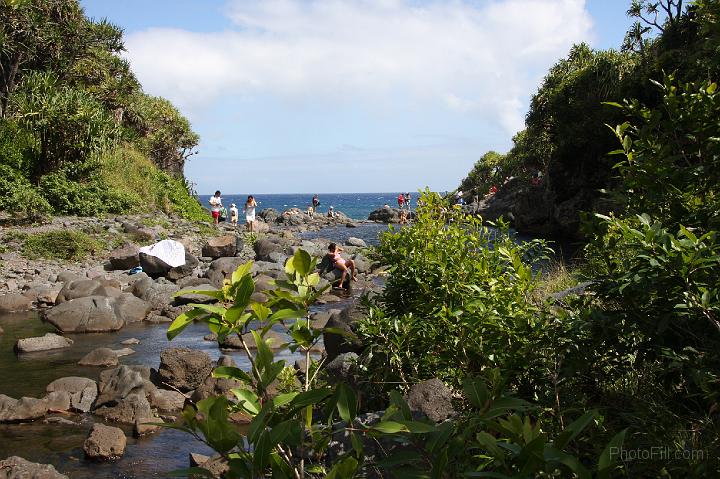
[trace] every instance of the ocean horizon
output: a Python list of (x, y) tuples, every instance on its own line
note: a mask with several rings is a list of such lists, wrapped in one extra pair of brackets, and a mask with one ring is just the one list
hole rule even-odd
[[(335, 211), (341, 212), (354, 220), (365, 220), (373, 210), (383, 207), (386, 203), (392, 207), (397, 207), (397, 196), (401, 192), (387, 193), (332, 193), (318, 194), (320, 205), (318, 209), (318, 214), (326, 214), (331, 205)], [(305, 211), (311, 204), (314, 193), (296, 193), (294, 194), (253, 194), (258, 205), (257, 212), (269, 208), (273, 208), (281, 212), (290, 208), (298, 208)], [(228, 209), (233, 202), (241, 211), (240, 218), (243, 222), (242, 208), (249, 194), (244, 193), (222, 194), (223, 204)], [(197, 195), (204, 207), (209, 207), (209, 198), (213, 195)], [(410, 191), (411, 199), (411, 208), (415, 209), (419, 193)]]

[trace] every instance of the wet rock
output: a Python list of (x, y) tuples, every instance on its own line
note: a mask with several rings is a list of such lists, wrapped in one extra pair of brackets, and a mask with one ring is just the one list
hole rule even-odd
[(400, 215), (400, 210), (395, 208), (383, 207), (384, 208), (379, 208), (371, 212), (368, 217), (368, 220), (380, 222), (385, 223), (398, 223)]
[(102, 460), (116, 459), (124, 454), (127, 440), (123, 431), (119, 428), (96, 423), (91, 429), (88, 437), (83, 444), (83, 449), (87, 458)]
[(0, 393), (0, 422), (17, 422), (37, 419), (44, 416), (47, 411), (46, 403), (40, 399), (28, 397), (24, 397), (18, 400)]
[(213, 257), (211, 258), (230, 257), (235, 256), (237, 249), (236, 239), (235, 235), (225, 235), (220, 237), (210, 238), (202, 248), (202, 256)]
[(354, 384), (354, 376), (357, 366), (358, 356), (355, 352), (341, 353), (331, 361), (325, 365), (325, 372), (330, 383), (335, 384), (341, 383)]
[(271, 253), (282, 253), (282, 247), (276, 243), (275, 243), (263, 238), (256, 240), (254, 247), (254, 249), (256, 256), (256, 260), (260, 261), (264, 261), (273, 262), (271, 257)]
[(134, 424), (139, 419), (143, 419), (154, 418), (151, 407), (143, 392), (138, 393), (133, 393), (115, 403), (100, 407), (95, 409), (94, 413), (108, 421), (112, 421), (127, 424)]
[(116, 299), (100, 296), (90, 296), (70, 300), (54, 307), (44, 313), (44, 319), (52, 324), (62, 332), (71, 332), (82, 333), (115, 331), (121, 329), (124, 324), (124, 318), (115, 311)]
[(148, 396), (149, 401), (152, 407), (162, 411), (170, 412), (182, 410), (187, 396), (177, 391), (161, 389), (158, 388), (150, 392)]
[(130, 338), (121, 342), (122, 345), (135, 345), (140, 343), (140, 340), (136, 338)]
[(81, 377), (63, 377), (52, 382), (46, 387), (46, 391), (50, 393), (55, 392), (66, 392), (69, 396), (71, 409), (80, 412), (88, 412), (92, 407), (98, 395), (98, 390), (97, 383), (92, 379)]
[(407, 404), (411, 411), (420, 413), (436, 423), (443, 421), (456, 413), (452, 405), (452, 393), (438, 377), (415, 384), (411, 387), (406, 397)]
[(0, 479), (70, 479), (66, 475), (59, 473), (52, 465), (46, 464), (33, 463), (17, 456), (12, 456), (0, 461)]
[(118, 270), (129, 270), (140, 265), (139, 252), (138, 246), (134, 244), (126, 244), (116, 249), (111, 252), (109, 260), (113, 269)]
[(104, 347), (97, 348), (85, 355), (78, 363), (79, 365), (88, 366), (94, 366), (107, 367), (116, 366), (118, 363), (118, 356), (112, 349)]
[(15, 348), (17, 352), (24, 353), (50, 350), (64, 348), (68, 347), (73, 344), (73, 340), (53, 333), (46, 333), (43, 337), (38, 337), (19, 339), (16, 344)]
[(209, 355), (202, 351), (186, 348), (170, 348), (163, 351), (160, 358), (160, 366), (158, 370), (158, 379), (174, 388), (184, 392), (196, 389), (210, 374), (212, 370), (212, 364)]
[(341, 311), (340, 309), (330, 309), (328, 310), (315, 312), (311, 314), (310, 318), (312, 322), (312, 327), (316, 329), (320, 329), (325, 328), (327, 324), (332, 315), (337, 314), (339, 315)]
[(120, 357), (131, 355), (135, 353), (134, 349), (128, 348), (122, 348), (121, 349), (111, 350), (117, 355), (118, 359)]
[(241, 265), (245, 263), (245, 259), (238, 257), (224, 257), (216, 259), (212, 262), (206, 274), (207, 277), (210, 281), (211, 285), (217, 288), (222, 287), (225, 279), (229, 279), (234, 271)]
[(129, 396), (130, 394), (139, 392), (143, 390), (144, 383), (144, 379), (141, 373), (125, 365), (116, 368), (107, 370), (101, 372), (98, 387), (99, 394), (96, 403), (97, 406), (115, 402), (116, 403)]
[(0, 295), (0, 313), (4, 313), (16, 311), (26, 311), (32, 309), (32, 299), (19, 293), (8, 293), (10, 294)]
[(360, 238), (354, 237), (349, 237), (346, 241), (346, 245), (350, 246), (361, 247), (367, 247), (367, 245), (365, 241)]

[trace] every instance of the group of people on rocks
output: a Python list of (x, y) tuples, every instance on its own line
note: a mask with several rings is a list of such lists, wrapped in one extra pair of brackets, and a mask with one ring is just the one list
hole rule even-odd
[[(318, 194), (315, 194), (312, 199), (311, 205), (308, 207), (307, 212), (308, 216), (313, 217), (317, 213), (320, 206), (321, 205)], [(334, 218), (336, 215), (336, 213), (333, 206), (330, 206), (327, 213), (327, 218)]]
[(411, 200), (410, 193), (399, 193), (397, 199), (398, 206), (402, 211), (406, 206), (409, 211), (411, 207)]
[[(222, 221), (227, 221), (228, 215), (228, 211), (222, 203), (222, 199), (221, 192), (218, 190), (209, 200), (211, 212), (215, 225), (217, 225)], [(256, 219), (256, 211), (257, 203), (253, 195), (249, 195), (243, 208), (243, 212), (245, 215), (246, 227), (249, 232), (254, 232), (254, 226)], [(230, 221), (232, 225), (237, 226), (239, 219), (239, 211), (235, 203), (231, 203), (229, 213)]]

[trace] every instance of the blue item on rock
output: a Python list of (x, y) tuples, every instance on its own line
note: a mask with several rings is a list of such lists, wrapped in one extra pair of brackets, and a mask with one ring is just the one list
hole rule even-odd
[(136, 274), (142, 272), (143, 270), (142, 266), (138, 266), (133, 268), (127, 273), (130, 275)]

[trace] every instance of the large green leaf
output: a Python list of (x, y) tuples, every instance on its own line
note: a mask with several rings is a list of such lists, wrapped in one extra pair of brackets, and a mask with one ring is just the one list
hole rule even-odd
[(358, 468), (358, 462), (353, 456), (348, 456), (343, 458), (340, 462), (336, 463), (324, 479), (349, 479), (354, 478)]
[(215, 368), (212, 374), (214, 378), (231, 379), (252, 383), (252, 378), (246, 372), (236, 367), (228, 366), (220, 366)]
[(235, 300), (235, 306), (245, 308), (248, 306), (251, 297), (255, 289), (255, 285), (252, 278), (248, 275), (242, 277), (237, 285), (237, 287), (234, 300)]
[(317, 404), (332, 394), (332, 390), (328, 388), (321, 388), (317, 389), (313, 389), (299, 394), (291, 401), (290, 406), (293, 409)]
[(260, 404), (259, 399), (256, 394), (252, 391), (248, 389), (240, 388), (234, 388), (230, 391), (239, 399), (239, 405), (245, 409), (252, 417), (256, 416), (260, 411)]
[(598, 416), (597, 410), (589, 410), (579, 418), (568, 425), (558, 437), (553, 442), (555, 447), (560, 450), (564, 449), (566, 445), (576, 437)]
[(336, 405), (340, 416), (346, 423), (350, 424), (357, 414), (357, 399), (355, 393), (350, 387), (343, 383), (341, 383), (337, 386), (336, 393), (337, 400)]
[(485, 381), (479, 378), (472, 378), (464, 381), (463, 388), (465, 395), (472, 405), (478, 408), (484, 408), (489, 396)]
[(294, 255), (292, 259), (294, 268), (297, 273), (302, 276), (306, 276), (312, 271), (310, 271), (312, 259), (308, 252), (302, 249), (298, 249)]
[(231, 280), (233, 284), (237, 282), (244, 277), (249, 275), (251, 271), (253, 263), (254, 262), (250, 261), (239, 266), (232, 274)]
[(597, 472), (597, 477), (600, 479), (605, 479), (611, 476), (615, 465), (619, 462), (620, 456), (620, 449), (623, 445), (627, 428), (618, 433), (611, 439), (602, 452), (598, 461)]
[(382, 421), (370, 427), (370, 429), (384, 434), (394, 434), (400, 432), (409, 432), (408, 427), (398, 422), (392, 421)]
[(166, 334), (168, 339), (168, 340), (172, 340), (178, 335), (190, 324), (197, 318), (207, 313), (201, 310), (195, 309), (179, 315), (173, 321), (170, 325)]

